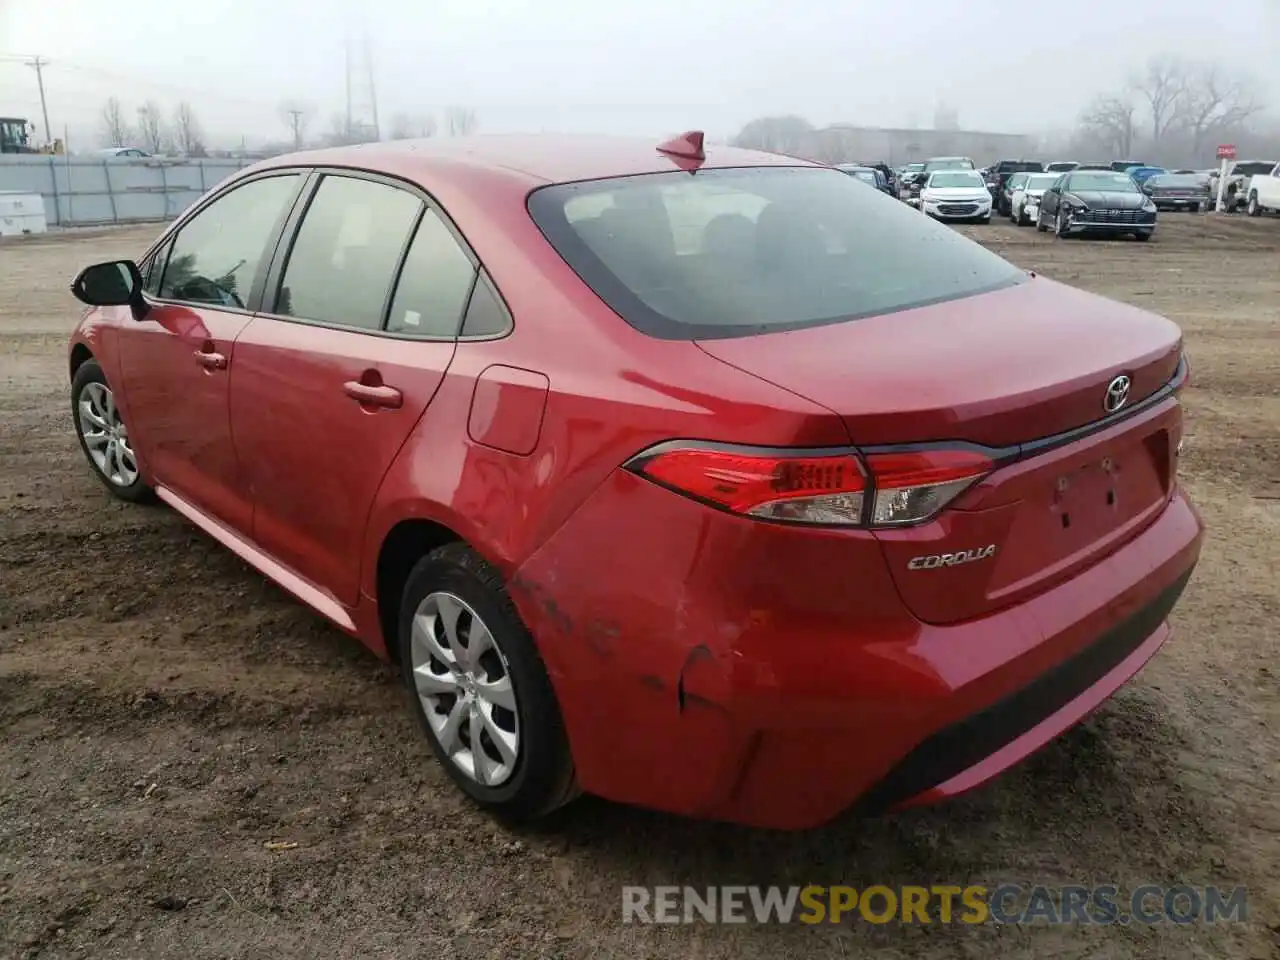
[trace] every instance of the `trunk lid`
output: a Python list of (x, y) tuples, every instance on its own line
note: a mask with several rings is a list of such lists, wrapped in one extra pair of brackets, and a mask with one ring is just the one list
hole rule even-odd
[(963, 440), (1001, 448), (1090, 424), (1104, 417), (1103, 399), (1110, 380), (1123, 372), (1131, 378), (1128, 405), (1133, 405), (1163, 386), (1176, 371), (1181, 347), (1180, 328), (1165, 318), (1039, 277), (1012, 288), (953, 301), (852, 321), (755, 336), (696, 341), (711, 356), (824, 406), (842, 417), (855, 445)]
[[(1115, 551), (1158, 516), (1173, 490), (1182, 409), (1175, 403), (1160, 403), (1072, 440), (1038, 447), (1035, 441), (1099, 422), (1107, 416), (1102, 402), (1112, 379), (1122, 373), (1132, 378), (1126, 409), (1161, 389), (1176, 374), (1182, 337), (1172, 322), (1041, 278), (1007, 290), (879, 317), (785, 333), (698, 342), (710, 355), (826, 406), (841, 416), (858, 446), (965, 441), (1001, 449), (1008, 460), (926, 524), (875, 532), (906, 607), (924, 622), (949, 623), (981, 616), (1047, 589)], [(960, 554), (960, 562), (925, 559)]]

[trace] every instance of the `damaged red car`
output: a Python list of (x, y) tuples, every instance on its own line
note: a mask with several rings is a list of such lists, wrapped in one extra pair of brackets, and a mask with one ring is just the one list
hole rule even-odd
[(837, 170), (787, 157), (715, 147), (695, 132), (664, 143), (552, 136), (377, 144), (276, 157), (244, 170), (206, 194), (134, 260), (87, 266), (72, 289), (88, 307), (69, 344), (73, 420), (90, 466), (115, 497), (166, 504), (401, 670), (411, 705), (440, 764), (472, 799), (503, 817), (533, 819), (585, 793), (682, 814), (780, 828), (813, 827), (847, 810), (874, 813), (954, 796), (992, 778), (1086, 716), (1140, 669), (1170, 635), (1166, 619), (1198, 562), (1203, 523), (1177, 482), (1187, 364), (1173, 322), (1031, 274)]

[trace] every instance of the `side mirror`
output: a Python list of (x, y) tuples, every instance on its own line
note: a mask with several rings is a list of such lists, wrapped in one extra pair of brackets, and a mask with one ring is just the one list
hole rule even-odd
[(90, 306), (131, 306), (135, 319), (140, 319), (146, 314), (146, 305), (142, 297), (143, 281), (137, 264), (131, 260), (123, 260), (95, 264), (85, 268), (78, 274), (71, 286), (71, 292), (82, 302)]

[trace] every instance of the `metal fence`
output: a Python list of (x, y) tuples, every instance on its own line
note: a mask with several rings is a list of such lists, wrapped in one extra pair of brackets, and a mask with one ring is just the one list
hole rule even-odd
[(62, 155), (0, 155), (0, 191), (15, 191), (42, 195), (48, 225), (75, 226), (167, 220), (176, 217), (209, 189), (229, 175), (256, 161), (247, 159), (199, 159), (127, 158)]

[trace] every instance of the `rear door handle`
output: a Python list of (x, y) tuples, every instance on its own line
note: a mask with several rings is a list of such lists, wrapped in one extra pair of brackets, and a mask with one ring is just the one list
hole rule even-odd
[(343, 384), (344, 392), (350, 397), (365, 405), (394, 409), (401, 408), (403, 398), (401, 392), (393, 387), (385, 385), (369, 385), (356, 380), (351, 380)]
[(226, 357), (221, 353), (209, 351), (195, 351), (196, 361), (208, 370), (225, 369), (227, 365)]

